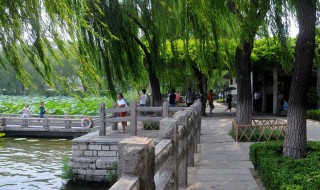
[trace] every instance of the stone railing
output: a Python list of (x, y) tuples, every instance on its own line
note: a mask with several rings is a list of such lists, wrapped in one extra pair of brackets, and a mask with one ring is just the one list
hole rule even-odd
[(76, 128), (82, 128), (81, 122), (83, 117), (84, 118), (91, 118), (91, 119), (92, 124), (91, 127), (97, 126), (98, 124), (98, 119), (99, 118), (95, 117), (92, 118), (89, 116), (82, 116), (82, 118), (77, 118), (74, 116), (64, 115), (66, 116), (56, 117), (52, 118), (47, 116), (45, 118), (33, 117), (27, 118), (19, 117), (10, 115), (11, 117), (5, 116), (7, 115), (2, 115), (0, 118), (0, 126), (8, 126), (8, 127), (12, 126), (33, 127), (41, 126), (42, 127), (62, 127), (68, 129), (75, 127)]
[[(113, 124), (112, 129), (117, 130), (117, 126), (116, 124), (119, 122), (130, 122), (131, 130), (131, 135), (137, 135), (137, 123), (138, 121), (147, 122), (160, 122), (162, 118), (170, 117), (173, 113), (184, 109), (188, 107), (169, 107), (169, 106), (168, 102), (164, 102), (162, 107), (141, 107), (137, 106), (137, 102), (131, 102), (130, 107), (124, 108), (110, 108), (106, 109), (104, 103), (100, 104), (99, 107), (99, 135), (101, 136), (105, 136), (106, 134), (106, 128), (107, 124), (111, 124), (115, 123), (115, 126)], [(126, 112), (128, 113), (126, 117), (117, 117), (116, 114), (121, 112)], [(138, 114), (142, 112), (147, 113), (153, 113), (152, 117), (149, 115), (141, 116)]]
[(172, 189), (185, 188), (187, 185), (187, 166), (194, 166), (194, 155), (197, 150), (197, 146), (200, 142), (201, 126), (201, 105), (199, 101), (197, 101), (190, 107), (175, 113), (172, 118), (167, 117), (162, 119), (160, 122), (160, 136), (161, 140), (156, 146), (151, 138), (145, 137), (132, 136), (119, 142), (118, 149), (118, 180), (111, 188), (111, 190), (124, 190), (139, 189), (143, 190), (164, 189)]

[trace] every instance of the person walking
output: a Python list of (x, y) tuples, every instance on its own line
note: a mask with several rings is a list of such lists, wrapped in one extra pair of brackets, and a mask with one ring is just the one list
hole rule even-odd
[(209, 105), (210, 109), (210, 114), (212, 114), (212, 110), (214, 109), (213, 98), (213, 90), (210, 90), (208, 96)]
[(30, 111), (31, 113), (28, 103), (26, 103), (22, 111), (24, 119), (25, 118), (29, 118), (30, 116)]
[(227, 96), (226, 101), (228, 105), (227, 110), (226, 108), (225, 113), (229, 108), (231, 113), (232, 106), (231, 102), (232, 104), (232, 98), (233, 96), (229, 93)]
[(175, 96), (176, 94), (176, 105), (178, 106), (179, 101), (180, 97), (180, 95), (179, 91), (176, 91)]
[(170, 94), (169, 97), (169, 107), (175, 107), (176, 105), (176, 100), (175, 89), (172, 89)]
[(193, 104), (194, 100), (194, 96), (191, 90), (191, 88), (188, 88), (188, 90), (186, 94), (186, 99), (187, 107), (189, 107)]
[[(123, 97), (122, 93), (118, 93), (117, 98), (118, 99), (117, 102), (116, 106), (119, 108), (121, 108), (128, 107), (127, 103)], [(121, 122), (122, 126), (122, 130), (119, 131), (123, 133), (125, 132), (126, 125), (127, 127), (127, 123), (128, 122), (125, 121)], [(127, 114), (127, 112), (120, 112), (120, 117), (125, 117)]]
[[(139, 101), (140, 107), (146, 107), (147, 98), (146, 91), (144, 88), (141, 92), (143, 93), (139, 96)], [(145, 116), (145, 112), (141, 112), (140, 116), (141, 114), (141, 116)]]
[(41, 102), (39, 109), (39, 113), (40, 117), (39, 115), (40, 118), (44, 118), (44, 113), (45, 115), (46, 111), (44, 107), (44, 102)]

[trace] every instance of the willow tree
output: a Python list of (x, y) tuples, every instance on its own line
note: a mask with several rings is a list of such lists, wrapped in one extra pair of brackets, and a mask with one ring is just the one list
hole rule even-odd
[(266, 14), (270, 7), (270, 0), (228, 0), (227, 5), (232, 13), (234, 14), (238, 21), (240, 26), (240, 34), (239, 41), (240, 41), (236, 50), (235, 61), (236, 75), (238, 83), (237, 84), (237, 108), (236, 119), (238, 124), (251, 124), (252, 114), (252, 106), (251, 81), (250, 75), (251, 69), (251, 62), (250, 58), (253, 47), (253, 43), (256, 35), (258, 31), (259, 27), (263, 25)]
[[(96, 73), (97, 69), (94, 65), (90, 65), (85, 59), (80, 57), (75, 43), (77, 34), (75, 18), (77, 14), (73, 0), (59, 0), (55, 1), (41, 0), (33, 0), (29, 1), (21, 0), (15, 1), (0, 1), (0, 41), (1, 45), (0, 56), (0, 65), (5, 69), (10, 70), (9, 66), (14, 70), (18, 77), (27, 87), (33, 85), (33, 77), (25, 70), (24, 65), (27, 61), (22, 59), (26, 56), (43, 81), (55, 89), (52, 75), (57, 79), (57, 85), (66, 87), (65, 84), (68, 79), (64, 77), (60, 77), (53, 67), (53, 62), (57, 62), (61, 64), (65, 59), (69, 60), (73, 57), (76, 57), (81, 66), (73, 68), (77, 70), (77, 74), (84, 84), (94, 84), (86, 81), (94, 81), (94, 83), (101, 81)], [(67, 63), (72, 65), (72, 61)], [(61, 51), (56, 51), (58, 49)]]
[[(222, 54), (223, 51), (228, 51), (223, 40), (230, 39), (230, 36), (235, 36), (238, 30), (237, 25), (232, 21), (234, 21), (233, 17), (227, 9), (225, 5), (225, 0), (203, 1), (193, 0), (184, 2), (182, 9), (180, 18), (182, 23), (182, 30), (181, 37), (184, 41), (185, 55), (185, 60), (186, 68), (189, 68), (192, 72), (197, 80), (198, 91), (201, 95), (202, 109), (202, 115), (205, 115), (205, 111), (208, 87), (208, 79), (213, 78), (214, 70), (222, 71), (222, 70), (226, 69), (225, 58)], [(191, 48), (190, 42), (194, 41), (195, 53), (191, 57), (189, 48)]]
[(297, 0), (294, 5), (297, 11), (297, 15), (299, 27), (299, 32), (296, 44), (295, 53), (295, 68), (290, 89), (288, 116), (288, 128), (286, 132), (286, 136), (284, 142), (283, 152), (285, 156), (296, 158), (301, 158), (306, 156), (307, 150), (306, 121), (306, 105), (308, 85), (309, 77), (311, 72), (313, 60), (315, 52), (315, 35), (316, 13), (316, 0)]

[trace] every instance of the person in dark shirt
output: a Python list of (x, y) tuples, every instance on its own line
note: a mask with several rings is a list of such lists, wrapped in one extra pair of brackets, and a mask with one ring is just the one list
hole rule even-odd
[(231, 102), (232, 104), (232, 97), (234, 97), (230, 94), (228, 94), (226, 100), (226, 101), (228, 105), (227, 110), (226, 108), (225, 112), (229, 109), (231, 113), (232, 106)]
[(176, 100), (175, 89), (172, 89), (172, 90), (169, 96), (169, 106), (171, 107), (175, 107), (176, 105)]

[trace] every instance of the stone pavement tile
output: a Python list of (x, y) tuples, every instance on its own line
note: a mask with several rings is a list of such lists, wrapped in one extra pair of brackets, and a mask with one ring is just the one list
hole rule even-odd
[(221, 175), (215, 174), (213, 175), (203, 174), (200, 172), (198, 172), (198, 178), (197, 176), (198, 181), (203, 182), (223, 182), (240, 181), (249, 181), (253, 180), (254, 182), (254, 179), (251, 174), (249, 175), (236, 175), (232, 174), (228, 175), (220, 174)]
[(207, 168), (214, 169), (226, 169), (230, 168), (230, 165), (226, 164), (216, 164), (205, 162), (207, 164), (201, 164), (201, 160), (199, 163), (199, 166), (196, 168), (201, 169), (209, 169)]
[(200, 159), (207, 159), (226, 162), (227, 160), (226, 154), (222, 153), (218, 153), (210, 154), (207, 152), (202, 152), (200, 156)]
[(243, 142), (239, 143), (241, 147), (245, 150), (249, 150), (249, 147), (253, 144), (255, 143), (251, 142), (244, 142), (242, 143)]
[(232, 169), (228, 168), (224, 169), (217, 169), (201, 168), (203, 169), (198, 169), (198, 173), (201, 173), (203, 175), (220, 175), (218, 174), (223, 175), (249, 175), (247, 174), (251, 175), (250, 169)]
[(237, 150), (233, 151), (225, 151), (225, 152), (227, 156), (234, 155), (245, 155), (245, 152), (242, 150)]
[(228, 162), (230, 166), (230, 168), (254, 168), (254, 167), (251, 161), (231, 161), (229, 162)]
[(207, 143), (215, 143), (224, 142), (231, 141), (229, 142), (233, 141), (232, 139), (224, 137), (213, 137), (207, 136), (209, 137), (203, 136), (201, 139), (202, 142)]
[(195, 184), (195, 189), (200, 190), (259, 190), (259, 188), (256, 184), (255, 182), (236, 181), (232, 182), (223, 182), (225, 183), (217, 182), (209, 182), (211, 183), (205, 182), (199, 182)]
[(249, 155), (245, 154), (243, 155), (228, 155), (227, 158), (228, 161), (249, 161), (250, 160)]
[(200, 149), (203, 154), (210, 154), (221, 153), (225, 153), (224, 149), (222, 148), (224, 147), (217, 147), (203, 148), (203, 147)]
[(222, 144), (223, 143), (209, 143), (201, 142), (200, 146), (201, 144), (201, 148), (205, 148), (218, 147), (223, 147)]
[(215, 165), (219, 165), (223, 164), (228, 165), (228, 162), (226, 158), (224, 159), (220, 159), (220, 160), (208, 158), (206, 159), (203, 158), (201, 154), (199, 162), (200, 165), (208, 166)]

